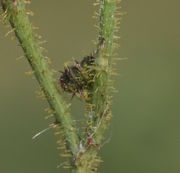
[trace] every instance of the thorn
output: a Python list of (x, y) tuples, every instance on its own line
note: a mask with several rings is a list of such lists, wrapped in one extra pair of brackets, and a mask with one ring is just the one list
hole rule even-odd
[(66, 147), (66, 142), (62, 140), (58, 140), (56, 143), (61, 146), (62, 149), (63, 147), (66, 148), (65, 145)]
[(39, 136), (40, 135), (52, 128), (53, 127), (49, 127), (39, 132), (32, 137), (33, 140)]
[(92, 6), (97, 6), (101, 3), (98, 2), (96, 2), (92, 4), (94, 5)]
[(67, 158), (72, 157), (72, 154), (68, 153), (61, 153), (60, 156), (63, 157)]
[(5, 38), (6, 37), (11, 33), (15, 31), (15, 28), (12, 29), (5, 34)]
[(50, 118), (55, 116), (52, 114), (45, 116), (45, 120), (49, 119)]
[(38, 39), (42, 39), (42, 36), (38, 34), (37, 34), (34, 36)]
[(43, 41), (39, 41), (38, 43), (40, 44), (44, 44), (48, 42), (45, 40)]
[(59, 132), (55, 132), (54, 135), (62, 135), (64, 133), (61, 131), (57, 131)]
[(34, 12), (30, 10), (26, 12), (27, 15), (34, 16)]
[(65, 146), (61, 146), (56, 148), (59, 150), (65, 150), (67, 148)]
[(31, 0), (24, 0), (25, 5), (26, 4), (30, 4), (31, 2)]
[(2, 13), (1, 17), (2, 15), (2, 21), (5, 21), (6, 20), (8, 15), (7, 10), (7, 8), (4, 13)]
[(69, 169), (73, 167), (69, 164), (70, 165), (64, 165), (63, 168), (65, 169)]
[(94, 27), (99, 30), (99, 25), (96, 25), (95, 23)]
[(43, 47), (40, 47), (41, 53), (43, 52), (47, 52), (47, 49)]
[(29, 76), (30, 76), (34, 74), (34, 71), (30, 70), (30, 71), (24, 73)]
[(32, 25), (32, 29), (37, 30), (39, 29), (39, 27), (33, 26)]
[(15, 59), (17, 60), (22, 60), (20, 59), (24, 58), (24, 56), (20, 56)]
[(114, 39), (120, 39), (120, 36), (115, 36), (114, 34)]
[(57, 166), (58, 169), (62, 167), (64, 167), (62, 166), (68, 163), (67, 161), (65, 162), (64, 162), (58, 165)]

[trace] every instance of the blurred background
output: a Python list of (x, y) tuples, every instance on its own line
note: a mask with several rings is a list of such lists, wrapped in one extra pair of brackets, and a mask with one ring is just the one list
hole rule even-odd
[[(179, 22), (180, 12), (179, 8), (180, 4), (180, 0), (137, 0), (133, 1), (127, 0), (123, 0), (122, 4), (122, 11), (128, 12), (121, 22), (120, 37), (121, 35), (119, 54), (120, 58), (129, 58), (116, 63), (116, 67), (119, 74), (116, 78), (116, 87), (120, 92), (114, 95), (113, 112), (113, 119), (107, 135), (107, 142), (104, 146), (101, 152), (104, 162), (100, 168), (100, 172), (105, 173), (180, 173), (180, 167), (180, 83), (179, 79), (180, 73), (180, 24)], [(37, 82), (24, 74), (31, 69), (25, 59), (15, 60), (23, 54), (21, 49), (18, 45), (17, 41), (11, 41), (11, 36), (3, 37), (7, 32), (7, 28), (0, 24), (0, 57), (1, 61), (0, 66), (0, 172), (7, 173), (49, 173), (68, 172), (65, 170), (57, 169), (56, 166), (62, 162), (58, 154), (56, 147), (56, 141), (52, 129), (42, 135), (38, 138), (32, 141), (32, 136), (47, 127), (50, 121), (43, 119), (47, 115), (43, 109), (47, 107), (47, 103), (38, 98), (35, 92), (39, 90)], [(53, 67), (57, 70), (62, 70), (64, 61), (72, 60), (72, 57), (79, 59), (88, 54), (94, 49), (94, 45), (91, 41), (96, 39), (97, 34), (94, 25), (97, 22), (91, 18), (94, 12), (93, 0), (61, 0), (43, 1), (37, 0), (32, 2), (29, 8), (36, 14), (31, 19), (32, 23), (40, 28), (39, 32), (47, 42), (44, 46), (48, 49), (47, 55), (51, 58)], [(74, 98), (72, 110), (74, 115), (79, 118), (82, 118), (83, 108), (82, 103)]]

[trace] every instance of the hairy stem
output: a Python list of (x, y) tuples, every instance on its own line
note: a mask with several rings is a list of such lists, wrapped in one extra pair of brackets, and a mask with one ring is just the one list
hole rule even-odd
[(98, 46), (98, 50), (96, 58), (97, 72), (95, 79), (94, 87), (92, 91), (92, 98), (90, 101), (91, 105), (92, 103), (91, 111), (92, 115), (93, 114), (92, 124), (93, 124), (94, 131), (93, 135), (97, 145), (100, 145), (102, 141), (104, 133), (104, 131), (108, 125), (109, 121), (111, 117), (111, 113), (109, 108), (110, 104), (110, 98), (108, 90), (108, 88), (110, 85), (111, 62), (111, 61), (113, 49), (114, 33), (115, 27), (115, 11), (117, 3), (117, 0), (101, 0), (100, 3), (100, 18), (99, 25), (100, 23), (99, 29)]
[(112, 54), (113, 50), (114, 37), (116, 24), (116, 16), (115, 16), (117, 4), (120, 1), (114, 0), (99, 0), (100, 4), (99, 17), (99, 32), (97, 49), (96, 60), (95, 64), (96, 72), (94, 80), (94, 86), (90, 93), (90, 98), (87, 102), (87, 116), (88, 116), (86, 140), (86, 147), (87, 149), (79, 161), (79, 165), (80, 164), (87, 167), (88, 165), (92, 170), (88, 172), (96, 172), (96, 166), (101, 160), (97, 157), (98, 152), (102, 145), (103, 138), (105, 130), (108, 126), (111, 118), (110, 103), (111, 102), (109, 92), (108, 90), (110, 85), (111, 63)]
[(110, 103), (111, 103), (109, 91), (111, 69), (112, 71), (111, 62), (113, 50), (114, 36), (117, 18), (115, 16), (117, 3), (121, 0), (97, 0), (97, 3), (100, 3), (99, 14), (99, 31), (95, 65), (93, 70), (95, 71), (94, 82), (92, 89), (88, 93), (89, 95), (86, 106), (87, 106), (86, 112), (88, 119), (87, 126), (85, 129), (85, 137), (81, 137), (81, 142), (78, 137), (77, 130), (73, 125), (67, 105), (61, 95), (53, 77), (52, 71), (49, 66), (48, 59), (44, 56), (33, 31), (32, 26), (27, 16), (25, 8), (24, 0), (1, 0), (1, 4), (12, 27), (28, 61), (31, 66), (39, 84), (45, 95), (55, 117), (55, 123), (63, 127), (65, 138), (65, 143), (68, 150), (73, 155), (73, 159), (71, 159), (72, 173), (93, 173), (97, 172), (97, 164), (102, 161), (98, 156), (98, 152), (101, 147), (105, 130), (108, 126), (111, 118)]
[(1, 4), (4, 10), (8, 17), (10, 23), (15, 32), (16, 36), (17, 37), (27, 59), (32, 68), (38, 82), (39, 82), (40, 86), (44, 92), (45, 95), (50, 106), (53, 111), (57, 124), (61, 124), (63, 127), (67, 144), (73, 155), (77, 155), (78, 149), (79, 141), (72, 124), (72, 121), (69, 113), (67, 104), (64, 101), (58, 90), (54, 80), (52, 76), (53, 75), (51, 69), (49, 68), (48, 61), (42, 53), (41, 47), (40, 47), (33, 31), (32, 26), (27, 16), (25, 8), (24, 0), (1, 0)]

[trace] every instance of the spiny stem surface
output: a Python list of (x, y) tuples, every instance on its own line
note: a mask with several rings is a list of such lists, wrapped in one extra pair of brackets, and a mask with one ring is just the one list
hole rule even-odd
[(69, 113), (67, 104), (65, 103), (56, 86), (51, 69), (49, 68), (48, 61), (42, 53), (41, 47), (40, 47), (33, 31), (32, 26), (26, 13), (25, 5), (23, 0), (1, 0), (1, 4), (4, 10), (7, 14), (7, 16), (12, 27), (13, 28), (22, 48), (27, 59), (32, 68), (38, 82), (39, 82), (40, 86), (44, 92), (44, 93), (51, 108), (53, 110), (56, 121), (57, 124), (61, 124), (63, 127), (67, 144), (73, 155), (75, 155), (78, 151), (79, 140), (72, 124), (72, 120)]
[(115, 16), (117, 4), (120, 1), (114, 0), (100, 0), (99, 3), (100, 3), (99, 18), (99, 32), (97, 49), (96, 60), (95, 64), (96, 72), (94, 79), (94, 86), (90, 93), (90, 98), (87, 102), (87, 115), (88, 119), (87, 126), (87, 135), (86, 137), (88, 141), (86, 145), (87, 149), (83, 155), (82, 153), (82, 158), (78, 161), (82, 168), (82, 170), (89, 166), (91, 169), (87, 173), (96, 172), (95, 168), (93, 172), (93, 169), (91, 168), (96, 167), (98, 160), (97, 156), (98, 152), (101, 147), (104, 136), (105, 129), (108, 127), (111, 118), (110, 103), (111, 102), (109, 93), (108, 88), (110, 85), (111, 61), (113, 49), (114, 37), (116, 22), (116, 16)]
[(93, 132), (94, 139), (98, 145), (101, 144), (103, 138), (104, 132), (104, 131), (107, 127), (111, 118), (111, 112), (109, 107), (110, 105), (110, 98), (108, 90), (108, 88), (110, 85), (111, 62), (113, 48), (114, 34), (116, 18), (115, 17), (115, 11), (117, 3), (117, 1), (115, 0), (101, 0), (100, 3), (100, 12), (99, 25), (98, 50), (96, 58), (97, 58), (96, 62), (97, 68), (97, 73), (95, 76), (95, 80), (94, 87), (92, 91), (92, 98), (90, 101), (91, 105), (92, 103), (91, 112), (93, 117), (92, 122), (94, 129), (94, 134)]
[(52, 70), (49, 67), (48, 61), (45, 56), (44, 56), (33, 31), (32, 26), (26, 13), (24, 0), (1, 0), (2, 7), (18, 39), (26, 57), (29, 62), (38, 81), (47, 99), (54, 114), (57, 125), (62, 125), (65, 137), (65, 142), (73, 157), (71, 160), (73, 167), (71, 171), (75, 173), (93, 173), (97, 172), (97, 164), (102, 161), (98, 157), (98, 152), (101, 147), (105, 130), (108, 126), (111, 118), (110, 103), (110, 95), (108, 90), (110, 85), (110, 74), (112, 69), (111, 64), (112, 55), (113, 51), (114, 35), (116, 24), (116, 19), (115, 15), (116, 11), (116, 7), (119, 0), (96, 0), (100, 3), (99, 14), (99, 29), (97, 49), (95, 65), (95, 69), (96, 73), (94, 77), (94, 83), (92, 88), (89, 92), (89, 98), (86, 102), (86, 112), (88, 119), (87, 126), (84, 132), (87, 134), (81, 140), (82, 144), (82, 148), (80, 148), (80, 143), (77, 132), (77, 129), (73, 127), (73, 123), (67, 106), (59, 91), (53, 78)]

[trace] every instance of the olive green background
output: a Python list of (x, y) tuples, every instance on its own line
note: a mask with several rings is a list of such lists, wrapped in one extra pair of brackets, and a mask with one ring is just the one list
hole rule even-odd
[[(121, 38), (120, 43), (119, 58), (129, 58), (118, 62), (116, 66), (119, 73), (115, 80), (119, 93), (114, 95), (113, 112), (113, 119), (107, 135), (107, 141), (102, 150), (102, 155), (105, 161), (100, 167), (102, 173), (180, 173), (180, 84), (179, 80), (180, 70), (180, 24), (179, 22), (180, 12), (179, 8), (180, 4), (180, 0), (124, 0), (122, 3), (122, 10), (128, 13), (122, 20), (120, 32)], [(55, 138), (51, 129), (34, 140), (30, 139), (39, 131), (46, 128), (51, 121), (43, 120), (46, 115), (43, 109), (47, 107), (46, 102), (39, 99), (35, 93), (39, 88), (37, 82), (26, 76), (25, 72), (31, 69), (24, 58), (16, 62), (16, 58), (22, 55), (22, 50), (18, 45), (17, 41), (11, 41), (10, 36), (6, 38), (4, 36), (8, 29), (1, 24), (0, 27), (0, 142), (0, 172), (7, 173), (49, 173), (68, 172), (65, 170), (57, 169), (56, 166), (63, 161), (58, 155), (56, 148)], [(92, 41), (96, 39), (96, 31), (93, 25), (97, 23), (92, 18), (94, 10), (91, 0), (53, 0), (49, 1), (39, 0), (34, 0), (29, 7), (36, 15), (30, 19), (34, 25), (40, 28), (39, 32), (47, 42), (44, 46), (48, 49), (47, 55), (51, 57), (53, 66), (57, 70), (63, 70), (63, 61), (67, 61), (74, 57), (80, 60), (84, 55), (88, 55), (94, 48)], [(74, 98), (72, 111), (74, 116), (82, 119), (82, 103)]]

